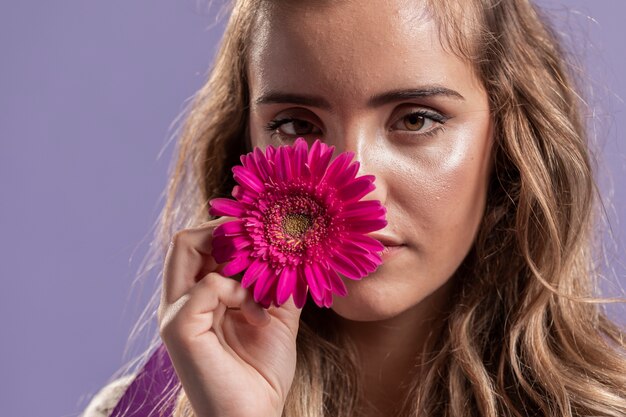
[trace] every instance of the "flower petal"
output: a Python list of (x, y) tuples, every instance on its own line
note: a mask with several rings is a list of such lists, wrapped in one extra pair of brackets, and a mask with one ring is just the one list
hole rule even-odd
[(278, 182), (282, 182), (286, 180), (287, 176), (284, 169), (283, 164), (283, 146), (279, 146), (274, 153), (273, 158), (270, 162), (274, 167), (275, 178)]
[(369, 236), (364, 235), (360, 233), (354, 233), (350, 232), (346, 235), (345, 239), (350, 241), (353, 243), (358, 245), (371, 252), (379, 252), (384, 250), (384, 245), (379, 241)]
[(384, 219), (374, 219), (370, 220), (365, 220), (349, 222), (346, 222), (346, 228), (350, 231), (361, 233), (368, 233), (374, 231), (379, 230), (383, 228), (387, 225), (387, 221)]
[(345, 238), (340, 240), (339, 248), (342, 252), (348, 256), (361, 255), (370, 253), (370, 251), (355, 243)]
[(242, 154), (242, 164), (245, 168), (249, 170), (252, 175), (257, 178), (261, 183), (265, 182), (262, 174), (257, 165), (256, 160), (253, 153), (248, 153), (250, 154), (245, 155), (245, 160)]
[(252, 245), (253, 242), (246, 236), (216, 236), (218, 237), (213, 237), (212, 244), (213, 245), (212, 254), (217, 263), (224, 263), (230, 261), (240, 250)]
[(344, 207), (343, 211), (337, 217), (344, 218), (367, 219), (379, 218), (383, 217), (386, 212), (386, 210), (379, 200), (363, 200), (359, 201), (353, 202)]
[(370, 192), (375, 189), (375, 185), (373, 184), (374, 176), (372, 175), (364, 175), (351, 182), (345, 186), (339, 189), (337, 193), (338, 197), (347, 202), (359, 200)]
[(276, 277), (272, 277), (271, 284), (264, 297), (259, 300), (259, 304), (265, 308), (269, 308), (273, 302), (278, 306), (276, 298), (277, 286), (278, 280)]
[(276, 150), (275, 146), (269, 145), (265, 148), (265, 153), (268, 164), (270, 161), (274, 161)]
[(254, 175), (251, 171), (246, 168), (242, 166), (237, 165), (232, 168), (233, 174), (233, 178), (239, 183), (250, 190), (255, 192), (260, 193), (264, 191), (265, 187), (258, 177)]
[(297, 268), (298, 275), (296, 281), (295, 290), (293, 296), (293, 301), (297, 308), (303, 308), (306, 302), (307, 290), (306, 279), (301, 268)]
[(324, 307), (324, 303), (323, 298), (319, 299), (317, 298), (311, 294), (311, 296), (316, 305), (320, 307)]
[(277, 305), (281, 305), (285, 303), (289, 298), (294, 291), (295, 286), (297, 277), (297, 272), (293, 266), (287, 266), (283, 268), (283, 269), (279, 278), (277, 289)]
[(337, 175), (344, 171), (354, 156), (354, 152), (350, 151), (342, 153), (335, 158), (330, 165), (327, 170), (322, 180), (330, 184), (335, 184)]
[(233, 220), (235, 221), (230, 221), (219, 225), (214, 229), (212, 234), (213, 238), (220, 236), (235, 236), (240, 235), (245, 233), (246, 231), (243, 220)]
[(250, 256), (253, 251), (241, 251), (239, 255), (223, 268), (222, 273), (225, 276), (230, 277), (241, 272), (251, 264), (253, 260)]
[[(240, 155), (240, 161), (241, 165), (242, 165), (248, 169), (250, 169), (249, 164), (249, 155), (247, 154), (242, 154), (244, 155)], [(257, 174), (253, 172), (255, 175)]]
[(334, 145), (330, 147), (323, 143), (318, 139), (317, 139), (312, 146), (311, 150), (309, 153), (308, 164), (310, 168), (312, 176), (312, 180), (318, 179), (322, 177), (325, 172), (332, 157), (334, 149)]
[(255, 302), (256, 301), (259, 302), (267, 296), (272, 286), (277, 279), (275, 273), (270, 274), (266, 274), (258, 278), (255, 284), (253, 292)]
[(347, 289), (343, 281), (339, 276), (335, 270), (331, 269), (329, 271), (329, 279), (331, 283), (332, 288), (332, 292), (333, 292), (341, 296), (347, 295)]
[(309, 150), (308, 154), (307, 163), (310, 166), (316, 165), (319, 160), (321, 153), (321, 141), (318, 139), (316, 139), (313, 144)]
[(254, 152), (254, 156), (257, 167), (264, 181), (267, 181), (268, 178), (273, 175), (273, 171), (266, 158), (260, 148), (256, 147)]
[(360, 275), (359, 277), (354, 279), (359, 280), (368, 274), (367, 268), (365, 267), (368, 263), (367, 261), (363, 262), (358, 262), (366, 255), (361, 253), (354, 256), (349, 256), (343, 251), (338, 252), (339, 256), (343, 256), (346, 261), (352, 263), (357, 270), (359, 271)]
[(242, 204), (235, 200), (227, 198), (215, 198), (209, 201), (210, 208), (209, 209), (209, 214), (215, 216), (226, 216), (241, 217), (245, 214), (245, 210)]
[(354, 179), (359, 169), (360, 165), (359, 161), (354, 161), (351, 165), (346, 168), (338, 173), (334, 181), (335, 185), (339, 188), (345, 185), (349, 182)]
[[(309, 292), (311, 295), (311, 297), (317, 306), (322, 307), (324, 306), (324, 297), (326, 290), (322, 288), (320, 289), (320, 293), (316, 294), (312, 291), (310, 285), (309, 287)], [(303, 271), (303, 277), (304, 275), (304, 269)]]
[(211, 255), (215, 260), (218, 264), (222, 264), (228, 262), (234, 258), (236, 251), (231, 247), (227, 246), (215, 247), (214, 245)]
[(244, 187), (238, 185), (234, 185), (231, 195), (239, 201), (248, 205), (254, 206), (255, 202), (258, 200), (257, 196), (258, 194), (252, 191), (251, 191)]
[(313, 272), (317, 282), (320, 289), (320, 293), (326, 290), (330, 290), (332, 287), (330, 282), (328, 270), (331, 265), (325, 266), (321, 263), (317, 262), (313, 262), (311, 265), (312, 272)]
[(281, 146), (279, 149), (279, 161), (278, 165), (280, 173), (280, 177), (283, 181), (287, 181), (293, 178), (292, 161), (292, 157), (291, 153), (293, 148), (289, 146)]
[(253, 243), (248, 236), (238, 235), (240, 236), (217, 236), (213, 237), (212, 244), (214, 247), (225, 246), (232, 246), (235, 250), (240, 250), (249, 246)]
[(304, 263), (304, 267), (303, 269), (305, 278), (312, 295), (314, 298), (321, 299), (323, 298), (323, 286), (322, 282), (323, 278), (320, 273), (319, 269), (314, 267), (315, 264)]
[(300, 178), (302, 177), (307, 178), (309, 173), (308, 167), (306, 165), (307, 160), (308, 146), (305, 139), (301, 137), (296, 139), (294, 146), (294, 155), (293, 174), (295, 178)]
[(359, 254), (355, 255), (351, 258), (354, 264), (362, 271), (365, 271), (362, 278), (368, 275), (375, 270), (382, 262), (373, 262), (371, 258), (368, 255), (370, 254)]
[(370, 253), (370, 254), (366, 256), (373, 262), (377, 264), (381, 264), (382, 262), (382, 260), (381, 253)]
[(365, 263), (369, 262), (369, 264), (367, 264), (368, 275), (375, 271), (383, 262), (380, 256), (376, 255), (370, 253), (370, 254), (365, 255), (363, 258), (359, 259)]
[[(335, 252), (329, 260), (330, 265), (344, 275), (352, 279), (360, 279), (363, 275), (362, 271), (349, 259), (343, 255), (339, 252)], [(331, 280), (331, 286), (332, 284), (332, 278)]]
[(325, 307), (331, 307), (333, 300), (333, 298), (332, 291), (326, 291), (325, 294), (323, 302)]
[(249, 287), (256, 281), (260, 278), (264, 280), (271, 271), (269, 271), (269, 266), (267, 262), (260, 258), (256, 258), (248, 268), (242, 277), (241, 285), (245, 288)]

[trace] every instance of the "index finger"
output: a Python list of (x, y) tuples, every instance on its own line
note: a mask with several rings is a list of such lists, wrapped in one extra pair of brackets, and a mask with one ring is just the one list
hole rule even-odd
[(196, 283), (196, 277), (218, 270), (218, 264), (211, 255), (212, 249), (213, 230), (219, 225), (237, 219), (229, 216), (224, 216), (199, 225), (194, 228), (184, 229), (178, 232), (173, 236), (166, 254), (163, 269), (163, 277), (162, 298), (166, 303), (171, 304), (177, 300), (191, 289)]

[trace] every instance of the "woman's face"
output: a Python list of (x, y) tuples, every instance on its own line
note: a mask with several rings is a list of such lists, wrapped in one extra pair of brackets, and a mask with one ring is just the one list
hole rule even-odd
[(392, 317), (416, 305), (448, 281), (471, 248), (484, 211), (488, 178), (490, 172), (491, 124), (487, 95), (468, 64), (442, 49), (434, 22), (411, 1), (395, 0), (368, 0), (366, 8), (359, 2), (330, 2), (325, 7), (302, 1), (298, 6), (275, 6), (263, 12), (254, 32), (249, 58), (250, 117), (249, 122), (251, 146), (261, 146), (290, 144), (301, 135), (311, 144), (317, 138), (335, 147), (335, 154), (352, 150), (360, 164), (359, 175), (374, 174), (376, 189), (364, 199), (378, 199), (386, 207), (388, 226), (376, 232), (390, 236), (405, 244), (375, 271), (358, 282), (343, 277), (349, 292), (346, 297), (334, 296), (333, 310), (344, 318), (362, 321), (379, 320)]

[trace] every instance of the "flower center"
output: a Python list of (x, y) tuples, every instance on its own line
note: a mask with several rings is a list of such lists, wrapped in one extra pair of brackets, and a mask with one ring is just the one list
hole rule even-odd
[(289, 254), (303, 256), (310, 250), (325, 240), (332, 222), (325, 209), (313, 196), (296, 192), (285, 192), (281, 197), (277, 198), (269, 205), (264, 217), (266, 241), (281, 254), (285, 255)]
[(294, 237), (298, 238), (302, 237), (309, 228), (312, 223), (311, 218), (305, 213), (291, 213), (286, 215), (283, 219), (282, 224), (283, 229), (285, 233)]

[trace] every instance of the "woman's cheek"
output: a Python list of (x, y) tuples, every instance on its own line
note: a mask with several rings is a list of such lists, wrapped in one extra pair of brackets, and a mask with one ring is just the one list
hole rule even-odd
[(416, 238), (418, 245), (428, 253), (432, 261), (456, 264), (462, 261), (472, 244), (482, 218), (485, 207), (490, 144), (486, 131), (479, 129), (466, 129), (458, 131), (453, 137), (448, 136), (438, 147), (431, 147), (414, 156), (413, 174), (411, 179), (404, 178), (407, 194), (411, 200), (408, 204), (415, 215), (416, 229), (419, 234)]

